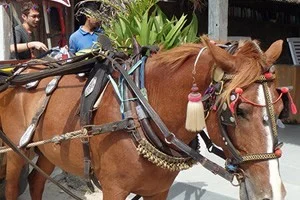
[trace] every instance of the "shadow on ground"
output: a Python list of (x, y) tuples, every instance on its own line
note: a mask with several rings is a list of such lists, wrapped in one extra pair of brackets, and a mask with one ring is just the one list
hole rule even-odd
[(170, 200), (188, 200), (192, 199), (197, 200), (210, 200), (214, 199), (231, 200), (235, 200), (235, 199), (216, 193), (208, 191), (204, 188), (207, 184), (203, 182), (190, 182), (184, 183), (180, 182), (176, 182), (171, 188), (167, 199)]
[(278, 128), (279, 132), (279, 135), (280, 141), (284, 143), (288, 143), (300, 146), (300, 125), (285, 125), (285, 128), (283, 129)]

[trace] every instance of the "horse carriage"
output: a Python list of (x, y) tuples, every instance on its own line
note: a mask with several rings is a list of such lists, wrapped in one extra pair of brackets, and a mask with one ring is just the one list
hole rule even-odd
[[(136, 52), (135, 57), (125, 58), (112, 49), (104, 51), (97, 50), (79, 57), (70, 58), (63, 64), (46, 61), (32, 61), (19, 65), (20, 73), (1, 78), (0, 110), (1, 138), (6, 145), (0, 151), (7, 151), (6, 176), (6, 199), (17, 199), (19, 178), (23, 166), (28, 162), (35, 167), (28, 177), (31, 199), (41, 199), (45, 183), (55, 166), (78, 176), (84, 176), (88, 183), (91, 178), (96, 185), (101, 185), (104, 200), (124, 199), (132, 192), (146, 200), (165, 199), (174, 180), (180, 171), (198, 163), (213, 173), (222, 177), (240, 187), (240, 199), (284, 199), (286, 192), (279, 173), (280, 141), (278, 141), (277, 120), (282, 117), (286, 117), (290, 109), (294, 114), (296, 110), (287, 88), (276, 88), (275, 82), (276, 76), (273, 64), (280, 55), (282, 48), (282, 40), (276, 41), (264, 53), (255, 40), (243, 41), (226, 45), (215, 45), (206, 37), (202, 37), (202, 44), (187, 44), (165, 51), (154, 53), (151, 48), (144, 47)], [(197, 150), (199, 145), (197, 141), (199, 133), (205, 140), (210, 151), (214, 152), (225, 160), (225, 167), (220, 166), (205, 157)], [(37, 163), (33, 163), (28, 157), (33, 147), (39, 156)], [(81, 71), (89, 75), (85, 78), (79, 78), (75, 75)], [(222, 151), (216, 149), (215, 145), (221, 147)], [(147, 57), (147, 50), (152, 52)], [(207, 131), (203, 132), (205, 125)]]

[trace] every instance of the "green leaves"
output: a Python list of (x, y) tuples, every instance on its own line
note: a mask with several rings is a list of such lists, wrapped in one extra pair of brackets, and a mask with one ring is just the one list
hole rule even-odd
[(174, 17), (170, 20), (167, 17), (160, 9), (159, 7), (155, 5), (158, 1), (156, 0), (137, 0), (135, 1), (130, 1), (125, 4), (125, 9), (119, 9), (115, 17), (111, 19), (109, 24), (103, 25), (106, 34), (110, 37), (116, 48), (122, 48), (123, 52), (125, 47), (129, 50), (132, 46), (132, 38), (135, 37), (140, 45), (160, 45), (167, 49), (174, 47), (182, 43), (193, 42), (198, 40), (197, 34), (198, 30), (198, 21), (196, 15), (194, 14), (189, 24), (187, 24), (187, 15), (182, 15), (179, 20)]
[(171, 25), (171, 29), (168, 33), (166, 37), (164, 42), (163, 43), (165, 48), (168, 49), (174, 46), (175, 41), (180, 42), (179, 39), (182, 33), (181, 31), (183, 27), (186, 22), (186, 16), (184, 15), (182, 15), (180, 19), (177, 21), (176, 19), (174, 25), (172, 22)]

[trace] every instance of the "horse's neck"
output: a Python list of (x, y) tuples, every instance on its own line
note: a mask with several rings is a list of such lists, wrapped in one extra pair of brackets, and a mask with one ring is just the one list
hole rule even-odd
[[(190, 59), (184, 65), (177, 69), (172, 71), (171, 66), (147, 66), (146, 72), (146, 86), (148, 93), (149, 102), (158, 113), (162, 119), (166, 124), (170, 130), (172, 132), (176, 133), (177, 137), (181, 138), (187, 142), (195, 136), (185, 130), (185, 121), (187, 104), (188, 100), (187, 97), (190, 92), (193, 83), (192, 72), (193, 68), (194, 60)], [(202, 92), (208, 87), (210, 80), (210, 67), (207, 62), (200, 61), (197, 67), (195, 77), (200, 91)]]

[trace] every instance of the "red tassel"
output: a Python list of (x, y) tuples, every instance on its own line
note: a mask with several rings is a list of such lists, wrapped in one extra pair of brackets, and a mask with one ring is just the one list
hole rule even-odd
[(292, 114), (297, 114), (297, 108), (293, 101), (293, 99), (288, 91), (288, 96), (290, 103), (290, 107)]
[(293, 101), (293, 99), (291, 95), (290, 96), (289, 88), (285, 87), (282, 87), (281, 90), (282, 93), (287, 93), (290, 103), (290, 107), (292, 114), (297, 114), (297, 108)]
[(297, 114), (297, 108), (295, 104), (293, 103), (291, 103), (291, 108), (292, 114)]

